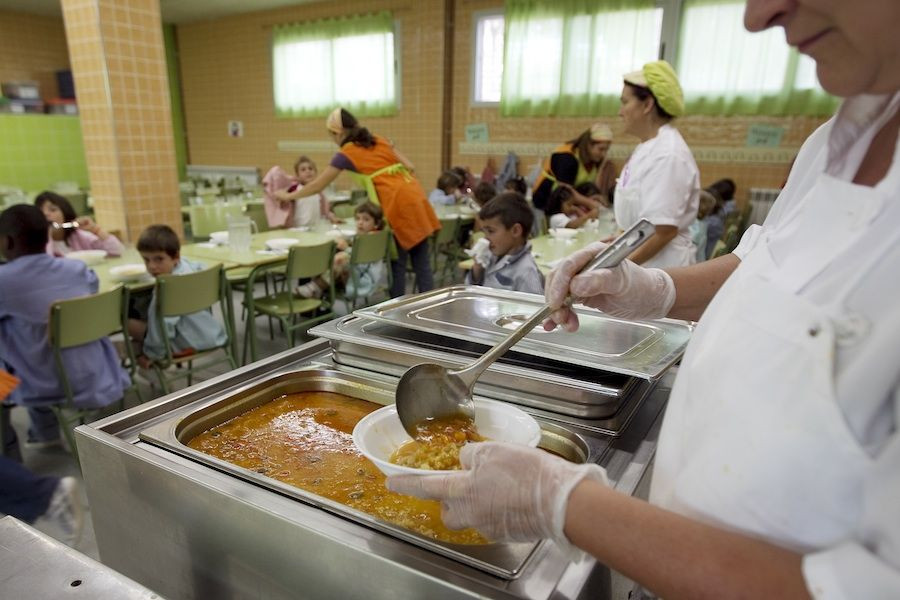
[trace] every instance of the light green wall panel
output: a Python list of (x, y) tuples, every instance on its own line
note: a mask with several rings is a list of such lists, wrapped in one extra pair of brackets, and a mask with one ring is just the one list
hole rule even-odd
[(0, 115), (0, 185), (19, 187), (27, 191), (40, 191), (59, 181), (74, 181), (83, 187), (89, 187), (89, 183), (81, 132), (80, 119), (76, 116), (48, 115), (8, 115)]

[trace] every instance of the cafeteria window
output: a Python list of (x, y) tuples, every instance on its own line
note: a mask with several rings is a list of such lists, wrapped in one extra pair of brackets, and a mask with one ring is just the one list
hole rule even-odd
[[(614, 115), (618, 111), (623, 75), (645, 63), (657, 59), (660, 54), (664, 9), (656, 0), (629, 0), (596, 6), (586, 13), (582, 4), (565, 2), (538, 4), (525, 0), (508, 0), (503, 14), (492, 19), (506, 19), (502, 25), (496, 25), (489, 15), (478, 21), (476, 32), (476, 54), (474, 100), (479, 101), (478, 92), (488, 91), (499, 92), (500, 111), (503, 116), (573, 116)], [(499, 48), (500, 66), (495, 68), (491, 62), (493, 48)]]
[(272, 52), (274, 97), (276, 113), (278, 117), (318, 117), (326, 115), (336, 106), (341, 106), (360, 117), (387, 116), (396, 114), (398, 74), (395, 27), (391, 13), (384, 11), (376, 14), (358, 15), (277, 26), (273, 28)]
[(837, 108), (837, 100), (824, 92), (816, 81), (814, 61), (786, 45), (782, 28), (774, 27), (760, 33), (748, 33), (743, 25), (744, 3), (731, 0), (684, 0), (678, 47), (677, 71), (684, 92), (687, 114), (802, 115), (829, 115)]
[(489, 105), (499, 103), (501, 98), (501, 84), (503, 72), (504, 34), (504, 18), (502, 13), (492, 12), (483, 12), (475, 14), (474, 50), (475, 64), (472, 70), (473, 76), (472, 87), (472, 105)]

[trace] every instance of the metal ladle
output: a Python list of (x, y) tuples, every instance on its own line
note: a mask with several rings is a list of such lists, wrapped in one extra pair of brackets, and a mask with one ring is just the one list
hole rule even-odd
[[(545, 305), (506, 337), (469, 366), (456, 370), (450, 370), (434, 363), (424, 363), (412, 367), (403, 374), (397, 386), (395, 402), (398, 415), (404, 428), (411, 437), (416, 438), (416, 426), (427, 420), (460, 414), (474, 419), (474, 404), (472, 393), (475, 383), (484, 370), (529, 332), (544, 321), (554, 311), (549, 305)], [(655, 228), (648, 220), (642, 219), (623, 233), (581, 269), (578, 273), (600, 268), (616, 266), (653, 235)], [(574, 303), (575, 299), (569, 298), (568, 305)]]

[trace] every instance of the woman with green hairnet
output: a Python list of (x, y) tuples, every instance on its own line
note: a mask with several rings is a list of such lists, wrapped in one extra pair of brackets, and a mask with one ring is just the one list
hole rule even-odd
[(625, 75), (619, 114), (623, 120), (626, 133), (637, 136), (641, 142), (635, 149), (622, 171), (616, 186), (614, 207), (617, 224), (623, 231), (644, 217), (656, 226), (656, 234), (629, 258), (648, 267), (660, 268), (686, 266), (693, 263), (696, 252), (691, 239), (690, 226), (697, 216), (700, 189), (698, 168), (689, 148), (671, 121), (684, 113), (683, 95), (676, 74), (666, 61), (656, 61), (647, 64), (640, 70)]

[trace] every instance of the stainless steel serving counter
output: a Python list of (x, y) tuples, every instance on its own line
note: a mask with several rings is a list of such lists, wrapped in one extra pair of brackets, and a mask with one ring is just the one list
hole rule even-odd
[[(140, 440), (140, 432), (164, 421), (197, 401), (244, 387), (274, 375), (306, 368), (347, 369), (333, 362), (329, 341), (320, 339), (162, 398), (76, 429), (76, 438), (102, 563), (170, 598), (457, 598), (464, 597), (556, 599), (609, 596), (610, 571), (589, 558), (571, 564), (551, 542), (540, 543), (514, 579), (500, 578), (298, 500)], [(597, 461), (606, 468), (616, 489), (632, 495), (653, 455), (672, 373), (668, 373), (643, 401), (620, 436), (609, 439)], [(385, 373), (386, 382), (397, 378)]]

